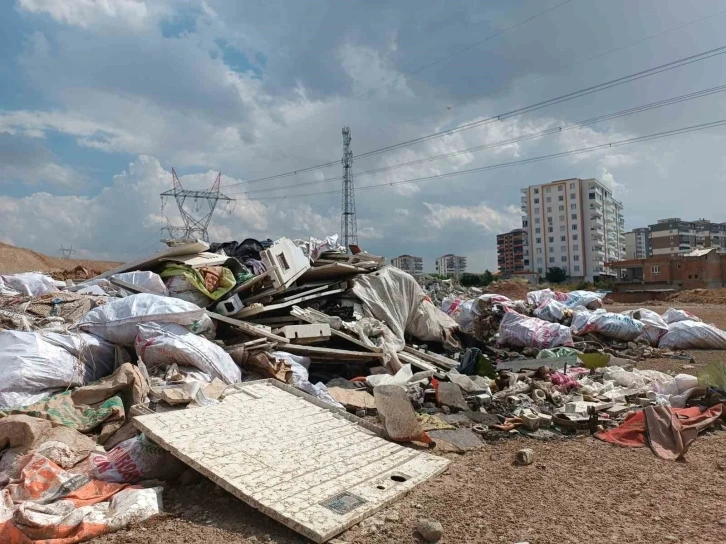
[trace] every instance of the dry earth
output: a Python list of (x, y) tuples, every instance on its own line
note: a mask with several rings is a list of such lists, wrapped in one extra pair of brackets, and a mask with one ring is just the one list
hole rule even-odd
[(28, 249), (16, 247), (8, 244), (0, 243), (0, 274), (8, 274), (31, 271), (46, 272), (54, 272), (73, 269), (79, 265), (87, 269), (102, 272), (110, 269), (118, 265), (118, 263), (103, 261), (58, 258), (45, 255)]
[[(689, 450), (684, 463), (660, 460), (648, 449), (623, 449), (588, 437), (552, 442), (518, 438), (491, 445), (463, 455), (447, 454), (453, 462), (445, 473), (418, 488), (373, 518), (382, 522), (371, 532), (366, 521), (337, 537), (348, 544), (423, 543), (415, 529), (419, 518), (432, 518), (441, 522), (445, 530), (441, 543), (611, 544), (675, 542), (697, 544), (723, 544), (726, 540), (726, 431), (703, 434)], [(301, 543), (307, 540), (252, 509), (203, 478), (197, 484), (170, 486), (164, 495), (166, 515), (121, 532), (96, 539), (93, 544), (144, 544), (148, 543), (193, 544), (270, 542), (279, 543)], [(638, 366), (666, 371), (696, 373), (700, 367), (725, 357), (721, 351), (693, 351), (694, 363), (653, 358)], [(726, 305), (677, 305), (726, 330)], [(535, 449), (536, 463), (525, 468), (512, 465), (516, 450), (527, 446)], [(637, 307), (615, 304), (609, 307), (613, 312)], [(661, 313), (667, 306), (651, 307)]]

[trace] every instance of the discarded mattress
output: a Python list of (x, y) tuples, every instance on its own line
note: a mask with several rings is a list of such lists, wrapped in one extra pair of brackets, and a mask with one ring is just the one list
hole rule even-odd
[(256, 509), (316, 542), (322, 543), (374, 513), (405, 494), (417, 485), (445, 470), (449, 460), (389, 442), (380, 437), (381, 429), (341, 410), (327, 408), (319, 401), (272, 379), (235, 385), (235, 391), (215, 406), (138, 416), (133, 423), (157, 443), (226, 490)]

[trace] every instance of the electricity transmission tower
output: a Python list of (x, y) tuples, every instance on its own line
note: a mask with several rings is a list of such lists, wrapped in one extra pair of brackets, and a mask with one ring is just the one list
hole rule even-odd
[(65, 248), (61, 243), (61, 248), (57, 251), (65, 258), (72, 258), (70, 257), (77, 252), (72, 248), (72, 244), (70, 248)]
[[(199, 239), (209, 242), (208, 229), (211, 219), (219, 201), (226, 202), (229, 211), (229, 207), (235, 199), (229, 197), (220, 192), (221, 178), (221, 173), (218, 174), (210, 190), (192, 191), (183, 188), (174, 168), (172, 168), (172, 174), (173, 188), (160, 194), (162, 202), (162, 212), (166, 204), (166, 198), (174, 197), (184, 224), (180, 226), (173, 226), (167, 217), (167, 226), (161, 228), (162, 236), (165, 232), (169, 235), (167, 239), (162, 239), (162, 242), (190, 242)], [(193, 200), (194, 212), (198, 214), (203, 211), (203, 202), (207, 202), (209, 211), (199, 219), (192, 215), (184, 206), (187, 200)]]
[(357, 225), (355, 201), (352, 167), (353, 161), (353, 153), (350, 146), (351, 140), (351, 132), (349, 127), (343, 127), (342, 131), (343, 139), (343, 155), (342, 159), (343, 169), (343, 179), (341, 229), (342, 244), (347, 252), (350, 245), (358, 245)]

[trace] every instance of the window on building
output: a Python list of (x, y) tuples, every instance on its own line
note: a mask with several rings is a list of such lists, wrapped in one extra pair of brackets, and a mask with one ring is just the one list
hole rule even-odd
[(541, 254), (542, 252), (542, 248), (537, 248), (536, 252), (537, 254)]
[(554, 263), (555, 262), (555, 258), (553, 257), (549, 257), (549, 261), (550, 263)]
[(551, 207), (547, 207), (547, 213), (551, 213), (552, 212), (552, 208)]
[(539, 238), (536, 238), (536, 242), (537, 244), (541, 243), (541, 238), (537, 237)]
[(559, 192), (563, 191), (563, 185), (559, 185), (558, 187), (558, 191), (561, 191)]
[(538, 269), (538, 273), (542, 273), (543, 271), (543, 270), (540, 266)]
[(575, 252), (579, 251), (579, 246), (578, 244), (574, 244), (573, 249)]
[(572, 230), (574, 231), (578, 230), (578, 228), (577, 224), (573, 224), (572, 226)]
[(572, 236), (572, 240), (575, 241), (579, 240), (578, 239), (578, 235), (577, 234), (573, 234)]
[(534, 213), (537, 214), (541, 213), (540, 212), (540, 208), (538, 207), (537, 207), (534, 209)]
[(566, 236), (561, 236), (561, 242), (566, 242)]
[(529, 223), (528, 224), (528, 220), (524, 219), (523, 218), (522, 224), (523, 228), (527, 228)]
[(546, 201), (547, 203), (551, 203), (551, 197), (546, 197)]
[(562, 202), (563, 200), (564, 202), (564, 197), (565, 196), (561, 195), (558, 197), (558, 201)]
[(580, 269), (579, 265), (575, 265), (574, 267), (574, 271), (579, 273)]
[(540, 223), (540, 219), (541, 218), (537, 217), (535, 219), (535, 224), (539, 224)]
[(553, 227), (551, 226), (549, 227), (548, 228), (548, 232), (551, 233), (553, 232)]
[(534, 198), (534, 204), (539, 204), (539, 198)]
[(534, 194), (538, 194), (539, 193), (539, 189), (537, 188), (534, 189)]
[[(660, 266), (652, 266), (651, 268), (651, 272), (653, 275), (657, 275), (660, 274)], [(689, 277), (690, 279), (690, 276)]]
[(559, 211), (564, 211), (564, 205), (560, 205), (559, 207)]
[(571, 214), (571, 219), (573, 220), (577, 220), (577, 214)]
[(564, 232), (566, 230), (566, 226), (564, 225), (560, 225), (560, 232)]
[(565, 263), (567, 262), (567, 258), (566, 256), (562, 256), (561, 258), (561, 262)]
[(565, 246), (561, 246), (561, 252), (566, 253), (567, 251), (567, 247)]
[(536, 229), (535, 227), (535, 232), (536, 234), (540, 234), (541, 229), (542, 228), (538, 227)]
[(554, 253), (554, 249), (551, 245), (549, 248), (549, 252), (552, 253)]
[(559, 220), (563, 222), (565, 221), (565, 217), (564, 215), (560, 215), (559, 218)]
[(550, 216), (551, 217), (547, 217), (548, 224), (552, 224), (553, 220), (554, 219)]
[(571, 190), (575, 189), (575, 183), (573, 182), (571, 182), (570, 185), (569, 184)]
[(546, 193), (550, 193), (551, 191), (551, 187), (546, 187), (545, 190)]
[(596, 193), (593, 192), (589, 193), (589, 198), (590, 200), (594, 200), (595, 198), (595, 194)]
[(573, 210), (577, 209), (577, 204), (573, 203), (571, 205), (571, 210)]
[(537, 263), (540, 264), (543, 262), (543, 259), (540, 257), (537, 258)]
[(549, 243), (553, 243), (554, 241), (554, 237), (549, 237)]
[(579, 255), (574, 255), (573, 258), (574, 261), (577, 262), (581, 259), (580, 258)]

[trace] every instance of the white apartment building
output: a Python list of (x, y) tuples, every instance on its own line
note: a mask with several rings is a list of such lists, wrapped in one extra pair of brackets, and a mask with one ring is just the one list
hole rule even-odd
[(423, 274), (423, 259), (420, 257), (408, 255), (401, 255), (391, 259), (391, 265), (400, 269), (414, 276), (419, 276)]
[(605, 267), (606, 263), (625, 259), (625, 236), (622, 204), (614, 199), (610, 190), (595, 179), (585, 179), (573, 178), (530, 187), (521, 190), (522, 226), (526, 233), (524, 244), (524, 267), (544, 276), (549, 268), (558, 267), (565, 269), (571, 278), (582, 278), (590, 282), (601, 275), (614, 275), (614, 270)]
[(625, 233), (626, 251), (625, 257), (627, 260), (640, 259), (644, 259), (651, 256), (650, 243), (650, 229), (646, 227), (647, 228), (637, 228), (632, 231)]
[(447, 254), (436, 259), (436, 273), (444, 276), (451, 277), (460, 278), (461, 274), (465, 272), (467, 266), (466, 257), (462, 256), (456, 256), (452, 254)]

